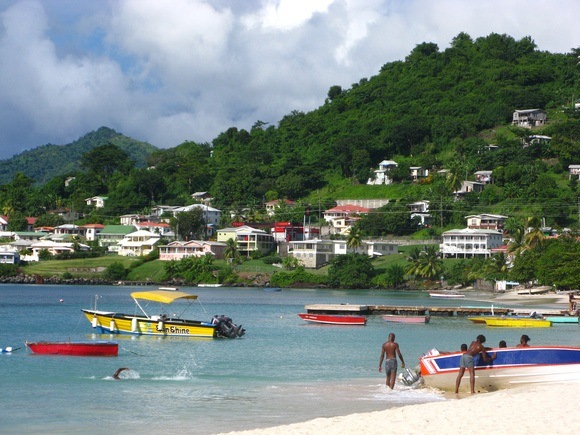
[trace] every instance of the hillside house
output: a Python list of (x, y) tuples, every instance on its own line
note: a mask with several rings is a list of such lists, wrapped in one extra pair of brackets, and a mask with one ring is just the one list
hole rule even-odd
[(275, 250), (276, 244), (273, 236), (265, 231), (245, 225), (238, 227), (234, 227), (224, 228), (217, 230), (217, 242), (227, 243), (230, 238), (236, 241), (236, 245), (239, 253), (243, 256), (249, 257), (252, 252), (258, 252), (262, 254), (266, 254)]
[(455, 200), (460, 199), (466, 194), (472, 192), (478, 193), (483, 191), (485, 184), (475, 181), (464, 180), (460, 189), (454, 192)]
[(29, 246), (29, 249), (33, 252), (29, 255), (26, 255), (22, 257), (23, 260), (28, 261), (39, 261), (39, 255), (41, 251), (47, 251), (53, 255), (58, 255), (62, 253), (70, 253), (75, 252), (75, 247), (82, 251), (86, 251), (91, 250), (89, 246), (82, 244), (70, 242), (61, 242), (49, 240), (42, 240)]
[(299, 260), (300, 264), (307, 268), (315, 269), (323, 266), (329, 263), (337, 256), (357, 252), (362, 254), (366, 254), (372, 257), (398, 253), (398, 245), (391, 242), (373, 241), (363, 241), (362, 246), (357, 249), (349, 248), (345, 240), (329, 240), (313, 239), (315, 240), (297, 241), (293, 241), (289, 243), (288, 250), (288, 255)]
[(491, 250), (499, 247), (503, 245), (501, 232), (491, 230), (466, 228), (464, 229), (445, 231), (442, 235), (442, 242), (440, 245), (440, 253), (445, 257), (465, 258), (479, 256), (490, 257), (492, 254)]
[(59, 208), (46, 212), (49, 214), (57, 215), (61, 217), (65, 222), (73, 222), (80, 219), (80, 214), (68, 208)]
[(85, 224), (87, 225), (82, 225), (79, 227), (80, 231), (84, 236), (87, 241), (92, 241), (96, 240), (99, 233), (105, 226), (101, 224)]
[(136, 228), (131, 225), (107, 225), (97, 234), (96, 234), (99, 246), (104, 247), (110, 252), (118, 252), (119, 245), (117, 244), (128, 234), (135, 232)]
[(485, 185), (486, 184), (491, 184), (493, 181), (492, 177), (493, 171), (489, 170), (480, 170), (482, 171), (477, 171), (474, 173), (475, 181), (476, 181)]
[(212, 198), (213, 199), (209, 193), (210, 192), (195, 192), (191, 194), (191, 198), (197, 202), (209, 206), (211, 205)]
[(136, 214), (127, 214), (119, 216), (121, 225), (130, 226), (136, 226), (137, 223), (147, 221), (148, 217), (144, 215)]
[(144, 256), (151, 253), (160, 240), (160, 235), (144, 230), (139, 230), (134, 232), (127, 234), (117, 243), (118, 247), (118, 255), (123, 256)]
[(186, 212), (196, 209), (201, 209), (203, 218), (207, 225), (219, 225), (221, 218), (221, 210), (202, 204), (194, 204), (182, 207), (178, 207), (172, 210), (173, 217), (179, 213)]
[(265, 205), (266, 212), (268, 216), (273, 216), (276, 212), (276, 210), (282, 207), (286, 207), (291, 208), (295, 206), (296, 205), (294, 201), (286, 199), (282, 200), (276, 199), (278, 200), (274, 200), (266, 202)]
[(420, 166), (413, 166), (409, 168), (410, 170), (410, 175), (412, 180), (415, 181), (425, 178), (429, 176), (429, 170)]
[(20, 264), (20, 255), (18, 251), (10, 246), (2, 245), (0, 248), (0, 264)]
[(390, 184), (394, 181), (388, 176), (390, 172), (398, 167), (398, 165), (395, 161), (389, 160), (383, 160), (378, 164), (378, 169), (373, 171), (374, 177), (368, 179), (367, 184), (370, 185), (377, 185)]
[(92, 206), (96, 208), (102, 208), (105, 206), (105, 202), (108, 198), (107, 197), (99, 196), (94, 196), (90, 198), (86, 198), (85, 201), (88, 206)]
[(139, 222), (134, 225), (139, 230), (145, 230), (163, 236), (167, 235), (171, 230), (170, 224), (163, 222), (159, 222), (145, 221), (143, 222)]
[(429, 209), (429, 205), (430, 203), (427, 199), (422, 201), (417, 201), (408, 205), (410, 211), (410, 215), (411, 219), (416, 219), (421, 226), (426, 226), (430, 224), (431, 219), (431, 215)]
[(507, 216), (491, 214), (480, 214), (474, 215), (466, 216), (467, 224), (468, 228), (473, 229), (483, 229), (488, 230), (503, 231), (504, 221), (508, 218)]
[(210, 255), (217, 259), (222, 259), (224, 251), (227, 245), (224, 243), (209, 241), (193, 241), (173, 241), (166, 245), (159, 246), (159, 260), (166, 261), (178, 261), (184, 258), (191, 257), (201, 257), (206, 255)]
[(8, 217), (6, 216), (0, 215), (0, 231), (7, 231), (8, 222)]
[(580, 165), (569, 165), (569, 178), (570, 180), (574, 178), (580, 180)]
[(546, 113), (540, 109), (526, 109), (524, 110), (515, 110), (513, 113), (513, 119), (512, 124), (517, 126), (526, 128), (530, 128), (543, 125), (546, 123), (547, 117)]

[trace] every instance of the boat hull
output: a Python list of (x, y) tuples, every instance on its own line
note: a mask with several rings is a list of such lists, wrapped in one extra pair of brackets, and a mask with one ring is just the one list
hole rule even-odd
[(51, 355), (78, 356), (118, 356), (118, 343), (114, 342), (48, 342), (43, 341), (39, 342), (25, 342), (25, 344), (34, 354)]
[(395, 315), (383, 315), (382, 318), (387, 322), (399, 323), (410, 324), (425, 324), (430, 322), (430, 316), (417, 316)]
[(297, 315), (304, 320), (308, 322), (315, 323), (327, 324), (340, 325), (365, 325), (367, 320), (365, 316), (347, 315), (318, 314), (301, 313)]
[[(494, 360), (487, 363), (483, 361), (481, 355), (477, 355), (474, 360), (475, 370), (475, 391), (493, 391), (533, 383), (566, 382), (580, 382), (580, 347), (549, 347), (511, 348), (493, 349), (488, 352), (497, 356)], [(459, 369), (459, 362), (462, 352), (449, 354), (425, 356), (420, 359), (421, 376), (427, 386), (449, 391), (453, 391)], [(460, 391), (469, 391), (469, 374), (466, 370)]]
[(145, 335), (162, 337), (169, 336), (210, 338), (217, 338), (217, 330), (215, 326), (209, 323), (197, 321), (178, 319), (173, 319), (161, 320), (154, 317), (148, 318), (144, 316), (140, 316), (111, 312), (81, 309), (93, 327), (102, 333), (119, 334)]
[(534, 328), (538, 328), (551, 327), (552, 323), (548, 320), (541, 319), (525, 318), (486, 318), (485, 322), (487, 326), (496, 327), (517, 327)]
[(442, 293), (430, 292), (429, 294), (431, 298), (455, 299), (461, 298), (465, 298), (465, 294), (453, 293)]
[(579, 322), (579, 317), (577, 316), (547, 316), (546, 315), (545, 320), (551, 321), (554, 325), (554, 323), (565, 323), (578, 324)]

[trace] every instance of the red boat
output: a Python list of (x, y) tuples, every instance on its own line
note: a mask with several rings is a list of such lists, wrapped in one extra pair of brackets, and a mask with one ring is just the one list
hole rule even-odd
[(118, 356), (118, 343), (107, 341), (98, 341), (76, 342), (67, 341), (61, 342), (53, 342), (42, 341), (38, 342), (25, 342), (25, 344), (34, 354), (51, 355), (84, 356)]
[(367, 320), (365, 316), (351, 315), (323, 314), (304, 313), (300, 313), (297, 315), (307, 322), (328, 324), (343, 325), (365, 325)]

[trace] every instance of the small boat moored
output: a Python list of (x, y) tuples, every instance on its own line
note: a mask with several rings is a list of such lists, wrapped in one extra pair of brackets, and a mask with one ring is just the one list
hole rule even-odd
[[(489, 362), (485, 362), (479, 353), (474, 359), (476, 391), (492, 391), (533, 383), (560, 382), (580, 382), (580, 347), (556, 346), (542, 346), (544, 347), (510, 348), (485, 349), (491, 355), (495, 355), (495, 359)], [(420, 370), (422, 379), (427, 386), (453, 392), (459, 368), (459, 363), (462, 352), (443, 353), (433, 349), (420, 358)], [(460, 390), (469, 391), (469, 382), (462, 382)]]
[(26, 347), (31, 350), (34, 354), (49, 355), (80, 356), (118, 356), (118, 343), (109, 341), (82, 341), (78, 342), (70, 341), (53, 342), (45, 341), (39, 341), (37, 342), (25, 342)]
[(387, 322), (401, 323), (410, 324), (425, 324), (430, 322), (430, 316), (426, 315), (420, 315), (416, 316), (410, 315), (382, 315), (382, 318)]
[[(98, 329), (101, 333), (161, 336), (196, 337), (205, 338), (236, 338), (241, 337), (246, 333), (241, 325), (234, 324), (231, 318), (223, 315), (214, 317), (207, 322), (196, 320), (185, 319), (176, 314), (167, 315), (164, 307), (178, 300), (187, 300), (191, 303), (183, 309), (182, 313), (186, 311), (197, 298), (197, 295), (186, 293), (173, 288), (163, 288), (158, 290), (133, 292), (131, 296), (143, 314), (127, 314), (114, 311), (104, 311), (96, 309), (96, 301), (94, 309), (81, 309), (94, 329)], [(149, 302), (157, 302), (161, 304), (160, 315), (150, 315), (144, 308)]]
[(548, 320), (528, 317), (490, 317), (485, 319), (486, 326), (497, 327), (524, 327), (528, 328), (551, 327), (552, 322)]
[(366, 316), (350, 315), (333, 314), (311, 313), (301, 313), (297, 315), (304, 320), (308, 322), (315, 323), (327, 324), (340, 325), (365, 325), (367, 320)]
[(430, 297), (433, 298), (454, 299), (461, 298), (465, 298), (465, 295), (455, 291), (442, 291), (440, 292), (429, 292)]

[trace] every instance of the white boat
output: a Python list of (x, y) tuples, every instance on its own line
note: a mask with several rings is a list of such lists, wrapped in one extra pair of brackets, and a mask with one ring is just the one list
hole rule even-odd
[[(499, 348), (487, 350), (488, 355), (495, 355), (495, 359), (489, 362), (485, 362), (479, 353), (474, 359), (475, 373), (475, 391), (493, 391), (527, 384), (553, 382), (580, 382), (580, 347), (556, 346), (541, 346), (543, 347), (511, 348)], [(420, 369), (422, 378), (427, 386), (450, 391), (454, 391), (459, 367), (459, 363), (462, 352), (440, 353), (435, 348), (420, 358)], [(461, 387), (462, 391), (469, 391), (469, 375), (466, 370)]]
[(465, 298), (465, 295), (455, 291), (443, 291), (439, 292), (429, 292), (430, 297), (433, 298), (441, 298), (450, 299), (461, 298)]

